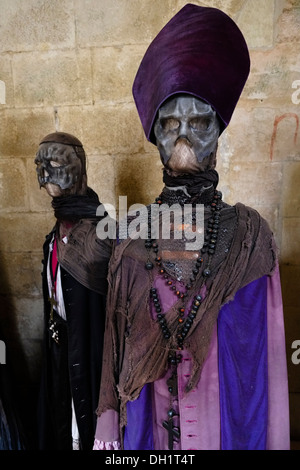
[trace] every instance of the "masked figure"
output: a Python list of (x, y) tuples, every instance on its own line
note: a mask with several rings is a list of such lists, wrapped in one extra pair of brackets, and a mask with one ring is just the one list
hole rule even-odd
[(46, 238), (44, 245), (43, 291), (44, 301), (45, 328), (43, 345), (44, 360), (39, 401), (38, 426), (39, 449), (70, 450), (88, 450), (92, 447), (96, 423), (95, 412), (97, 405), (100, 382), (107, 285), (107, 268), (111, 250), (110, 240), (98, 240), (96, 233), (96, 227), (99, 219), (96, 215), (96, 210), (101, 203), (96, 193), (87, 186), (86, 159), (82, 143), (75, 137), (67, 133), (58, 132), (48, 135), (41, 141), (35, 160), (39, 185), (44, 188), (52, 198), (52, 205), (56, 219), (55, 227)]
[[(244, 38), (235, 23), (220, 10), (188, 4), (173, 17), (149, 46), (138, 70), (133, 87), (133, 94), (147, 139), (158, 147), (163, 167), (164, 190), (148, 208), (147, 237), (123, 240), (115, 249), (110, 266), (103, 373), (98, 410), (98, 421), (94, 449), (159, 450), (238, 450), (289, 449), (288, 391), (284, 333), (279, 273), (274, 237), (267, 223), (255, 210), (240, 203), (232, 206), (225, 203), (218, 188), (218, 174), (215, 168), (218, 139), (228, 124), (248, 76), (250, 65), (248, 50)], [(170, 238), (164, 238), (159, 231), (153, 236), (154, 221), (158, 211), (175, 206), (184, 209), (188, 206), (192, 208), (190, 227), (204, 231), (204, 244), (188, 248), (188, 231), (180, 238), (175, 236), (177, 225), (188, 226), (186, 218), (178, 219), (170, 217)], [(197, 209), (204, 206), (204, 226), (197, 226)], [(164, 216), (158, 219), (162, 227)]]

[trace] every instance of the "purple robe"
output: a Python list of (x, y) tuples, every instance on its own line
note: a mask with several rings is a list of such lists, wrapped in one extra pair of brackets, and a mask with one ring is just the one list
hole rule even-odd
[[(191, 393), (185, 396), (183, 390), (188, 377), (191, 364), (187, 352), (184, 353), (183, 360), (178, 369), (179, 399), (181, 438), (173, 450), (218, 450), (285, 450), (289, 449), (289, 419), (287, 374), (281, 292), (279, 273), (278, 267), (273, 277), (265, 276), (254, 281), (237, 292), (234, 300), (223, 306), (221, 310), (199, 384)], [(156, 449), (163, 450), (168, 449), (168, 436), (161, 424), (166, 417), (169, 396), (165, 377), (153, 384), (147, 384), (140, 395), (139, 399), (127, 404), (128, 422), (125, 432), (124, 448), (128, 450)], [(171, 301), (166, 289), (165, 306)]]
[[(178, 409), (180, 416), (181, 436), (179, 442), (174, 444), (174, 450), (286, 450), (290, 449), (288, 391), (284, 328), (279, 268), (277, 268), (273, 276), (265, 276), (254, 281), (238, 291), (234, 299), (221, 308), (200, 380), (195, 389), (185, 395), (184, 390), (191, 368), (191, 362), (187, 351), (183, 351), (183, 359), (178, 368)], [(124, 450), (168, 450), (168, 434), (162, 426), (169, 407), (169, 394), (166, 383), (167, 375), (152, 384), (145, 385), (138, 399), (127, 404), (127, 426), (125, 430)], [(164, 308), (168, 308), (174, 300), (170, 290), (165, 289), (161, 300)], [(103, 435), (103, 425), (107, 416), (105, 412), (97, 430), (95, 443), (99, 443), (97, 435)], [(117, 420), (115, 416), (115, 428), (110, 434), (107, 430), (107, 440), (117, 440)], [(110, 448), (102, 442), (102, 448)]]

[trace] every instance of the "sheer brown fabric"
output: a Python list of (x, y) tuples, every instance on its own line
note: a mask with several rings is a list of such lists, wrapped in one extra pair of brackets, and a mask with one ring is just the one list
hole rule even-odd
[[(162, 336), (160, 325), (150, 314), (149, 295), (153, 273), (144, 269), (147, 256), (143, 239), (127, 239), (116, 247), (110, 261), (109, 276), (109, 285), (102, 379), (97, 416), (109, 409), (120, 411), (120, 430), (126, 423), (126, 403), (136, 399), (145, 383), (152, 382), (163, 376), (168, 367), (168, 355), (174, 341), (174, 336), (167, 340)], [(234, 208), (227, 206), (222, 209), (222, 220), (226, 227), (234, 225), (235, 229), (230, 245), (229, 252), (215, 263), (211, 277), (206, 284), (207, 292), (183, 346), (191, 353), (193, 368), (186, 390), (187, 394), (200, 379), (202, 367), (208, 350), (213, 329), (221, 306), (230, 301), (238, 290), (252, 281), (264, 275), (272, 275), (276, 262), (276, 249), (273, 236), (266, 221), (254, 210), (239, 203)], [(178, 313), (178, 302), (165, 314), (170, 331), (175, 333)], [(201, 275), (189, 293), (189, 299), (199, 292)], [(205, 218), (210, 216), (206, 209)]]
[(58, 258), (61, 266), (81, 284), (90, 289), (101, 294), (105, 295), (107, 291), (107, 280), (108, 264), (111, 253), (111, 239), (101, 240), (97, 237), (96, 230), (96, 220), (86, 219), (82, 219), (73, 226), (66, 245), (61, 240), (58, 246)]

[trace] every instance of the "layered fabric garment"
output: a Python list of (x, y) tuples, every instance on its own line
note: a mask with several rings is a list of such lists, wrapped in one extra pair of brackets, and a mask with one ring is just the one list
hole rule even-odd
[[(53, 205), (57, 222), (53, 230), (46, 238), (44, 245), (43, 293), (44, 297), (44, 322), (43, 365), (38, 407), (38, 434), (40, 450), (91, 450), (93, 446), (96, 423), (95, 411), (98, 401), (100, 383), (103, 341), (105, 321), (108, 264), (111, 251), (111, 240), (100, 241), (96, 234), (96, 226), (99, 219), (96, 215), (96, 210), (100, 203), (97, 195), (89, 187), (87, 195), (55, 198)], [(68, 229), (68, 235), (63, 236), (62, 220)]]
[[(174, 377), (173, 368), (168, 360), (174, 348), (180, 302), (175, 294), (186, 284), (175, 275), (184, 264), (178, 253), (173, 258), (174, 273), (166, 261), (163, 267), (169, 267), (168, 276), (162, 276), (158, 267), (151, 270), (144, 268), (147, 257), (144, 240), (126, 239), (115, 248), (110, 266), (103, 372), (98, 409), (98, 418), (94, 449), (157, 450), (170, 450), (170, 434), (173, 450), (240, 450), (289, 449), (289, 419), (287, 374), (282, 304), (278, 263), (273, 236), (267, 224), (256, 211), (240, 203), (233, 207), (223, 204), (220, 213), (219, 247), (215, 253), (210, 275), (204, 285), (201, 280), (209, 253), (203, 253), (203, 264), (193, 286), (186, 294), (186, 313), (190, 310), (195, 294), (201, 294), (202, 300), (195, 317), (187, 332), (176, 369), (177, 393), (170, 394), (170, 381)], [(171, 336), (164, 338), (150, 294), (153, 289), (159, 292), (160, 306), (170, 330)], [(173, 250), (171, 241), (158, 239), (157, 244), (162, 251)], [(211, 219), (211, 207), (205, 205), (205, 228)], [(168, 413), (172, 410), (172, 434), (169, 429)], [(170, 289), (169, 282), (173, 282), (174, 290)]]

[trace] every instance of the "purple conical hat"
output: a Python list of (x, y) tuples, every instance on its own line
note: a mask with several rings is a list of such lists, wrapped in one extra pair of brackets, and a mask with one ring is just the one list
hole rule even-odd
[(144, 131), (148, 140), (154, 143), (153, 126), (158, 109), (166, 99), (175, 94), (182, 93), (190, 94), (206, 101), (215, 109), (219, 116), (221, 123), (221, 132), (227, 127), (245, 84), (250, 70), (250, 60), (247, 45), (240, 30), (232, 19), (223, 12), (215, 8), (202, 7), (188, 3), (169, 21), (152, 42), (146, 51), (136, 75), (133, 86), (133, 95)]

